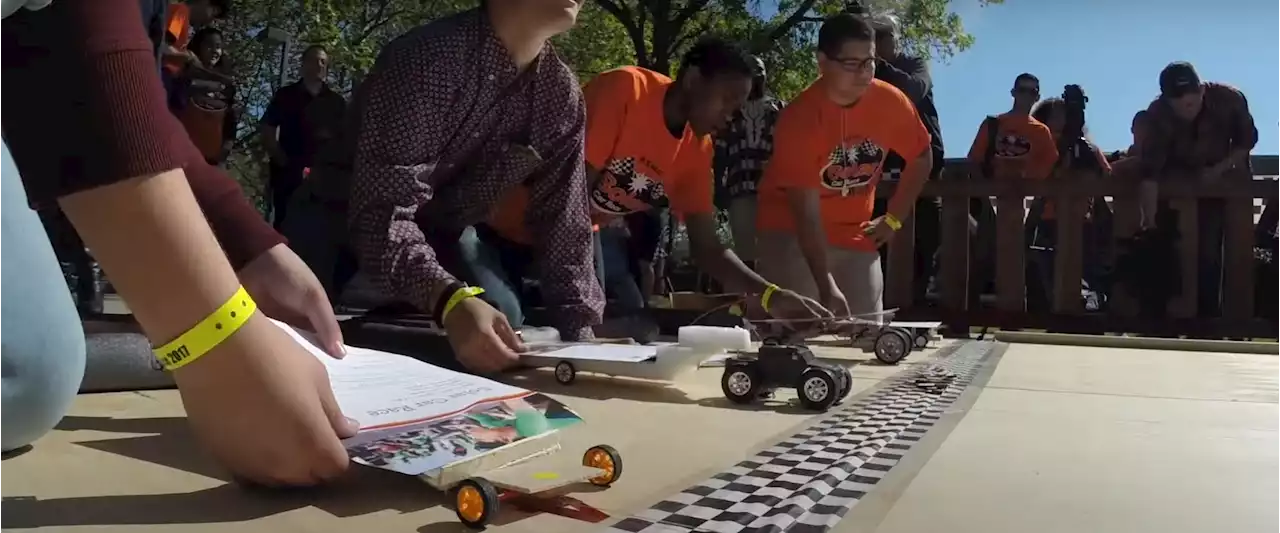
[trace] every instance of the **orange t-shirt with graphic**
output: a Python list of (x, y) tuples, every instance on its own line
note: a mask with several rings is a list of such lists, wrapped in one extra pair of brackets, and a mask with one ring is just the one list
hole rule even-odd
[[(663, 111), (663, 100), (673, 81), (667, 76), (641, 68), (628, 66), (601, 73), (585, 86), (586, 118), (585, 157), (588, 168), (599, 172), (599, 177), (590, 185), (589, 196), (593, 222), (603, 225), (613, 218), (658, 207), (669, 207), (676, 213), (684, 215), (713, 212), (712, 139), (708, 136), (698, 136), (686, 125), (681, 137), (674, 136), (666, 126)], [(529, 200), (528, 188), (521, 186), (507, 191), (491, 213), (487, 224), (505, 238), (524, 244), (533, 244), (532, 236), (528, 234), (525, 213)]]
[(813, 188), (821, 191), (821, 218), (828, 241), (832, 246), (873, 252), (877, 248), (863, 233), (862, 225), (871, 219), (877, 184), (880, 180), (885, 159), (891, 150), (911, 162), (929, 149), (931, 138), (908, 97), (888, 83), (875, 79), (858, 102), (848, 107), (840, 107), (828, 99), (821, 79), (804, 91), (780, 113), (775, 132), (775, 148), (759, 188), (757, 222), (758, 230), (795, 232), (795, 217), (787, 200), (786, 189), (796, 187)]
[[(167, 43), (179, 50), (185, 50), (191, 37), (190, 8), (184, 3), (178, 2), (170, 4), (168, 8), (165, 28), (166, 32), (165, 39)], [(163, 62), (164, 68), (172, 75), (178, 75), (185, 65), (178, 60), (166, 57)]]
[[(1033, 117), (1006, 113), (997, 117), (996, 145), (991, 160), (992, 179), (1026, 178), (1035, 179), (1045, 179), (1050, 175), (1058, 157), (1056, 143), (1048, 127)], [(989, 134), (986, 120), (980, 127), (968, 155), (968, 160), (975, 169), (981, 168), (987, 151)]]

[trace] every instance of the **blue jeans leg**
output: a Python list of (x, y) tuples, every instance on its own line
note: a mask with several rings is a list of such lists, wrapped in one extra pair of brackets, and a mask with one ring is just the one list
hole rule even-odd
[(503, 266), (501, 251), (491, 244), (480, 238), (474, 227), (468, 227), (462, 234), (459, 240), (460, 255), (465, 267), (468, 283), (483, 288), (486, 292), (480, 297), (505, 315), (512, 326), (517, 328), (525, 324), (521, 300), (517, 289), (521, 280), (513, 278)]
[(604, 227), (599, 231), (601, 261), (604, 272), (604, 290), (613, 296), (617, 309), (625, 313), (645, 308), (645, 301), (631, 272), (629, 261), (627, 243), (628, 235), (619, 228)]
[(30, 444), (52, 429), (66, 413), (78, 390), (85, 370), (86, 348), (83, 328), (52, 247), (36, 213), (28, 207), (26, 194), (8, 150), (4, 147), (0, 164), (0, 180), (4, 181), (0, 195), (0, 285), (3, 289), (4, 306), (0, 306), (0, 415), (0, 450), (9, 451)]

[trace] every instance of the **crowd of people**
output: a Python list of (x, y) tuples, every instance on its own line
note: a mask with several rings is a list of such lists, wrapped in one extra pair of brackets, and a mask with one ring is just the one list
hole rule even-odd
[[(573, 27), (580, 4), (499, 0), (423, 25), (390, 42), (349, 102), (325, 84), (328, 54), (318, 45), (305, 50), (301, 81), (279, 89), (263, 117), (261, 137), (269, 155), (274, 228), (259, 215), (224, 169), (235, 90), (223, 67), (220, 35), (208, 23), (228, 14), (226, 1), (42, 0), (15, 12), (5, 3), (3, 67), (10, 80), (11, 113), (4, 116), (4, 281), (9, 301), (42, 302), (34, 306), (4, 306), (4, 451), (31, 443), (61, 419), (84, 369), (83, 332), (34, 209), (59, 209), (109, 276), (176, 381), (196, 437), (229, 469), (246, 480), (275, 485), (313, 484), (341, 474), (349, 460), (339, 441), (359, 429), (335, 404), (323, 366), (269, 321), (267, 316), (313, 330), (333, 357), (344, 356), (329, 296), (340, 291), (357, 266), (383, 291), (431, 315), (443, 326), (458, 361), (473, 372), (496, 372), (517, 365), (531, 281), (552, 324), (566, 340), (588, 339), (602, 319), (607, 292), (628, 309), (642, 308), (654, 276), (634, 275), (652, 267), (664, 209), (683, 221), (695, 263), (728, 291), (744, 295), (749, 312), (805, 322), (882, 311), (882, 251), (914, 212), (920, 280), (931, 275), (938, 241), (938, 203), (919, 194), (927, 179), (944, 179), (940, 128), (926, 62), (900, 51), (895, 18), (845, 12), (825, 19), (816, 39), (820, 77), (789, 103), (769, 96), (763, 62), (737, 43), (706, 36), (691, 47), (674, 77), (632, 65), (605, 71), (583, 87), (547, 41)], [(1201, 81), (1190, 64), (1173, 63), (1160, 74), (1160, 95), (1136, 123), (1134, 148), (1114, 159), (1091, 146), (1098, 173), (1129, 173), (1145, 183), (1144, 214), (1157, 211), (1156, 186), (1171, 171), (1197, 172), (1211, 180), (1248, 179), (1248, 155), (1258, 138), (1243, 95), (1229, 86)], [(1012, 110), (982, 122), (968, 158), (992, 179), (1046, 179), (1063, 167), (1067, 112), (1061, 100), (1043, 100), (1036, 76), (1022, 73), (1014, 81)], [(729, 211), (732, 247), (718, 238), (717, 204)], [(893, 196), (877, 204), (877, 184), (897, 180)], [(1055, 217), (1049, 203), (1033, 211), (1043, 220)], [(1037, 235), (1052, 226), (1033, 221)], [(85, 35), (65, 39), (68, 27)]]

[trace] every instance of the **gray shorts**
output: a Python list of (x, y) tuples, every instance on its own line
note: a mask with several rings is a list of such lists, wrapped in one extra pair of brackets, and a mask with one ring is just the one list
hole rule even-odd
[[(828, 246), (827, 251), (830, 271), (837, 285), (848, 301), (850, 313), (854, 315), (873, 314), (883, 312), (883, 275), (880, 265), (880, 258), (878, 252), (868, 252)], [(759, 274), (771, 282), (809, 297), (817, 299), (818, 295), (817, 287), (795, 235), (772, 231), (760, 231), (757, 238), (759, 256), (756, 267)]]

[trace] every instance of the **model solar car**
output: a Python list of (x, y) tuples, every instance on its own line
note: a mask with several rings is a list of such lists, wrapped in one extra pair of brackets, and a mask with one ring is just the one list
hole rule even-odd
[(597, 511), (576, 501), (562, 496), (558, 500), (569, 500), (567, 506), (554, 499), (543, 500), (537, 496), (576, 483), (587, 482), (600, 487), (607, 487), (619, 479), (623, 470), (620, 454), (607, 444), (590, 447), (584, 454), (581, 467), (548, 470), (536, 460), (499, 468), (476, 476), (464, 479), (452, 486), (438, 488), (452, 493), (457, 517), (463, 525), (475, 529), (483, 529), (498, 514), (500, 505), (504, 501), (514, 504), (518, 508), (536, 504), (538, 510), (591, 521), (602, 519)]
[(810, 410), (824, 411), (846, 397), (851, 390), (852, 376), (848, 369), (842, 366), (821, 361), (815, 357), (807, 346), (792, 344), (785, 344), (776, 340), (766, 340), (755, 354), (741, 354), (726, 360), (721, 385), (726, 398), (736, 403), (745, 404), (769, 395), (778, 388), (787, 387), (796, 389), (801, 405)]

